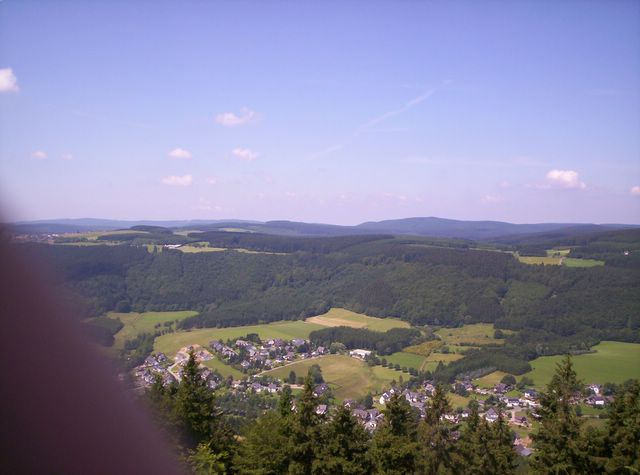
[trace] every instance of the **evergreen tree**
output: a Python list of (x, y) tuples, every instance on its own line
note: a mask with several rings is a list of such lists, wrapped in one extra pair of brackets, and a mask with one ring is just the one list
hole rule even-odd
[(370, 466), (367, 454), (369, 435), (347, 408), (341, 405), (337, 409), (331, 422), (324, 426), (323, 445), (318, 448), (320, 452), (318, 459), (313, 463), (313, 474), (340, 475), (364, 475), (370, 472)]
[(532, 434), (536, 451), (531, 464), (534, 473), (547, 474), (575, 474), (592, 473), (592, 463), (588, 454), (585, 449), (585, 441), (581, 432), (581, 422), (576, 413), (572, 401), (576, 394), (580, 391), (581, 385), (577, 378), (571, 360), (571, 356), (567, 356), (557, 367), (556, 371), (540, 400), (541, 406), (537, 411), (541, 417), (541, 426), (537, 433)]
[(321, 447), (322, 443), (320, 439), (318, 427), (320, 422), (319, 416), (316, 413), (316, 407), (317, 401), (313, 394), (314, 384), (310, 370), (305, 380), (303, 392), (300, 397), (297, 404), (296, 411), (292, 416), (290, 426), (290, 438), (291, 462), (289, 466), (289, 473), (297, 475), (310, 475), (312, 472), (312, 468), (316, 455), (317, 448)]
[(503, 417), (502, 411), (498, 410), (498, 420), (491, 424), (479, 417), (477, 405), (473, 405), (472, 410), (465, 429), (457, 446), (455, 462), (457, 472), (472, 475), (482, 475), (489, 474), (505, 475), (515, 473), (517, 456), (512, 446), (511, 433)]
[(418, 447), (416, 429), (416, 419), (407, 401), (397, 393), (391, 397), (383, 411), (384, 419), (374, 434), (372, 446), (370, 450), (370, 456), (375, 468), (375, 473), (387, 475), (401, 475), (415, 472)]
[(607, 426), (607, 444), (609, 459), (606, 464), (606, 471), (610, 473), (623, 474), (640, 473), (640, 382), (636, 380), (626, 382), (618, 391), (609, 410), (609, 420)]
[(426, 411), (424, 420), (420, 423), (419, 430), (419, 441), (421, 449), (420, 458), (420, 464), (422, 471), (426, 474), (436, 474), (443, 470), (447, 473), (453, 469), (454, 464), (452, 459), (453, 447), (451, 439), (451, 426), (443, 420), (443, 416), (451, 412), (451, 407), (449, 403), (444, 389), (441, 385), (437, 385), (432, 397), (428, 404)]
[(287, 434), (287, 419), (273, 410), (264, 415), (248, 428), (234, 461), (234, 467), (239, 473), (257, 475), (283, 474), (288, 472), (290, 460), (290, 443)]

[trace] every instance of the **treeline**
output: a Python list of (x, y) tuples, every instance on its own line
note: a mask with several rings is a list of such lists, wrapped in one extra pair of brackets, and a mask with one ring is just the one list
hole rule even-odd
[(507, 475), (519, 473), (637, 473), (640, 469), (640, 385), (636, 379), (617, 387), (604, 429), (586, 428), (571, 401), (582, 389), (569, 359), (564, 360), (540, 400), (540, 428), (532, 435), (534, 452), (527, 460), (518, 456), (513, 446), (514, 436), (500, 407), (496, 407), (498, 420), (490, 424), (479, 415), (477, 404), (471, 404), (471, 414), (463, 424), (450, 424), (444, 416), (453, 412), (443, 386), (437, 385), (422, 418), (398, 392), (385, 405), (374, 433), (370, 435), (346, 407), (341, 405), (326, 412), (316, 410), (323, 399), (314, 396), (314, 384), (309, 374), (299, 398), (294, 398), (289, 387), (284, 387), (276, 409), (267, 411), (237, 434), (232, 429), (225, 414), (218, 409), (229, 399), (224, 392), (219, 399), (207, 388), (192, 354), (183, 371), (182, 383), (163, 386), (159, 379), (147, 394), (159, 424), (174, 441), (178, 458), (186, 462), (193, 473), (260, 474), (314, 474), (391, 475), (418, 474), (423, 475), (484, 474)]
[(498, 328), (518, 331), (506, 339), (502, 354), (525, 363), (538, 356), (585, 350), (602, 339), (640, 342), (640, 268), (604, 266), (580, 269), (557, 266), (532, 266), (521, 264), (508, 253), (427, 246), (401, 239), (379, 239), (363, 242), (350, 238), (326, 238), (342, 246), (339, 252), (297, 252), (284, 255), (238, 253), (234, 252), (188, 253), (172, 250), (155, 253), (132, 246), (57, 246), (33, 244), (19, 247), (54, 269), (54, 284), (78, 318), (97, 317), (109, 311), (159, 311), (196, 310), (199, 314), (182, 322), (182, 328), (235, 326), (282, 320), (293, 320), (324, 313), (331, 307), (341, 307), (379, 317), (398, 317), (416, 326), (425, 325), (455, 327), (470, 323), (493, 323)]
[(316, 345), (328, 347), (333, 343), (342, 343), (348, 349), (366, 349), (375, 351), (381, 355), (387, 355), (396, 352), (401, 351), (404, 347), (420, 343), (422, 340), (420, 331), (416, 329), (400, 328), (394, 328), (384, 332), (373, 331), (368, 329), (340, 326), (338, 327), (330, 327), (314, 331), (310, 333), (309, 338), (312, 343)]
[(297, 237), (267, 234), (239, 232), (212, 231), (212, 232), (193, 233), (189, 234), (190, 238), (208, 242), (212, 247), (239, 248), (265, 252), (290, 253), (294, 252), (327, 253), (336, 252), (355, 245), (383, 239), (390, 239), (394, 236), (386, 235), (355, 235), (317, 238), (313, 237)]

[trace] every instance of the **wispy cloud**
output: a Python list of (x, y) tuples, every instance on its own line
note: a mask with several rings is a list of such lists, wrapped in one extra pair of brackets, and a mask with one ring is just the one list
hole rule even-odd
[(47, 159), (48, 156), (47, 156), (46, 152), (39, 150), (40, 151), (36, 151), (31, 154), (32, 158), (41, 159), (39, 160)]
[(191, 175), (178, 176), (172, 175), (170, 176), (164, 177), (161, 181), (163, 184), (171, 186), (191, 186), (193, 179)]
[(413, 98), (407, 102), (400, 108), (388, 111), (369, 120), (358, 126), (355, 132), (356, 135), (372, 127), (393, 117), (401, 114), (413, 108), (423, 102), (434, 94), (437, 89), (433, 88)]
[(481, 201), (484, 203), (489, 204), (495, 204), (500, 203), (504, 200), (501, 196), (492, 194), (487, 194), (482, 197)]
[(580, 180), (579, 174), (575, 170), (571, 170), (551, 169), (546, 175), (547, 182), (552, 186), (564, 188), (571, 188), (586, 189), (586, 184)]
[(631, 194), (633, 195), (640, 196), (640, 185), (636, 185), (638, 186), (633, 186), (630, 191)]
[(306, 159), (304, 160), (314, 160), (320, 158), (324, 156), (340, 150), (344, 147), (340, 144), (335, 144), (324, 149), (313, 153), (304, 158)]
[(66, 160), (73, 160), (74, 156), (70, 153), (65, 153), (61, 155), (61, 159)]
[(17, 82), (17, 78), (13, 72), (12, 68), (2, 68), (0, 71), (0, 92), (7, 92), (9, 93), (14, 92), (18, 92), (19, 88)]
[(251, 123), (257, 119), (257, 113), (253, 111), (246, 107), (240, 108), (240, 113), (236, 114), (233, 112), (225, 112), (217, 115), (215, 119), (217, 123), (223, 126), (227, 127), (231, 127), (242, 126)]
[(232, 154), (237, 158), (241, 160), (248, 161), (253, 161), (257, 159), (259, 155), (255, 152), (254, 152), (247, 148), (236, 148), (232, 150)]
[(216, 185), (219, 183), (219, 179), (217, 177), (213, 176), (206, 179), (207, 184), (212, 185)]
[(190, 159), (192, 158), (192, 154), (188, 151), (184, 149), (180, 148), (175, 148), (168, 153), (169, 157), (176, 159)]

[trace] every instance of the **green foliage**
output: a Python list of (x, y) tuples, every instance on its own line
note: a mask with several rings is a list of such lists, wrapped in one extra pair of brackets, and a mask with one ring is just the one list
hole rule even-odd
[(498, 420), (490, 425), (484, 418), (479, 418), (477, 405), (472, 405), (469, 420), (461, 436), (454, 459), (454, 464), (458, 472), (473, 475), (483, 475), (487, 474), (506, 475), (516, 473), (517, 457), (512, 445), (512, 435), (500, 409), (498, 409)]
[(416, 470), (418, 453), (417, 432), (417, 424), (416, 417), (408, 403), (403, 397), (396, 393), (390, 399), (383, 410), (384, 418), (382, 423), (375, 432), (370, 451), (370, 456), (376, 468), (376, 473), (388, 475), (398, 475), (412, 473)]
[(503, 384), (509, 385), (510, 386), (514, 386), (516, 383), (516, 379), (513, 375), (509, 374), (506, 374), (506, 375), (502, 377), (501, 382)]
[(331, 327), (311, 332), (309, 336), (311, 342), (318, 345), (329, 346), (336, 342), (344, 344), (346, 348), (351, 349), (361, 348), (374, 350), (381, 355), (387, 355), (399, 351), (404, 347), (418, 342), (421, 335), (419, 331), (415, 329), (395, 328), (389, 330), (383, 333), (361, 328), (341, 327)]
[(554, 375), (545, 392), (541, 394), (541, 406), (537, 411), (540, 416), (541, 427), (537, 433), (532, 434), (536, 450), (531, 466), (534, 472), (543, 474), (552, 473), (573, 474), (594, 473), (594, 463), (586, 449), (586, 441), (581, 430), (582, 422), (576, 413), (572, 400), (581, 392), (581, 384), (578, 380), (571, 361), (571, 357), (567, 356), (558, 366)]
[(619, 388), (609, 410), (609, 418), (607, 423), (606, 446), (608, 459), (605, 466), (607, 473), (640, 473), (640, 381), (632, 380), (627, 382)]

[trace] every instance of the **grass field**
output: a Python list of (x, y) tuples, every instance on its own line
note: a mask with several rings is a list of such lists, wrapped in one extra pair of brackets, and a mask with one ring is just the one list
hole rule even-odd
[(605, 265), (605, 261), (590, 259), (585, 259), (567, 258), (563, 260), (563, 265), (570, 267), (590, 267), (601, 266)]
[(214, 359), (203, 362), (203, 365), (213, 370), (217, 370), (223, 377), (231, 376), (235, 379), (241, 379), (246, 376), (240, 371), (227, 364), (220, 360), (215, 356)]
[[(392, 380), (397, 380), (403, 374), (380, 366), (370, 367), (361, 360), (343, 355), (331, 355), (302, 361), (266, 372), (265, 374), (280, 378), (287, 377), (292, 370), (299, 376), (305, 376), (312, 365), (317, 364), (321, 367), (323, 376), (326, 382), (330, 384), (337, 399), (342, 400), (348, 398), (357, 399), (367, 394), (367, 392), (378, 393), (383, 389), (389, 387)], [(408, 374), (402, 377), (408, 378)]]
[(604, 261), (589, 259), (582, 259), (566, 257), (570, 253), (570, 249), (550, 249), (546, 251), (547, 256), (521, 256), (517, 254), (515, 255), (521, 263), (529, 264), (558, 265), (563, 265), (569, 267), (583, 267), (585, 268), (604, 265)]
[(444, 345), (444, 342), (438, 339), (439, 340), (433, 340), (414, 345), (404, 348), (403, 352), (411, 353), (427, 357), (436, 349)]
[[(597, 352), (575, 356), (572, 359), (578, 378), (586, 384), (596, 383), (601, 384), (606, 382), (619, 383), (631, 378), (640, 378), (640, 344), (604, 341), (592, 348)], [(536, 387), (542, 389), (550, 381), (558, 363), (562, 360), (564, 356), (551, 356), (547, 357), (541, 357), (531, 361), (532, 371), (525, 374), (533, 380)]]
[(423, 356), (417, 354), (404, 352), (397, 352), (390, 355), (385, 356), (381, 357), (384, 358), (389, 362), (393, 364), (399, 364), (401, 368), (404, 367), (410, 368), (414, 368), (418, 370), (421, 370), (426, 362), (427, 358)]
[(90, 232), (82, 233), (66, 233), (62, 234), (62, 237), (67, 238), (85, 238), (90, 241), (95, 241), (101, 236), (114, 236), (122, 234), (149, 234), (145, 231), (129, 230), (125, 230), (103, 231)]
[(176, 332), (159, 336), (155, 341), (154, 350), (163, 352), (172, 358), (180, 348), (194, 344), (198, 344), (207, 347), (210, 341), (220, 339), (225, 340), (238, 338), (251, 333), (257, 333), (261, 339), (280, 338), (289, 340), (295, 338), (308, 338), (310, 332), (324, 327), (302, 321), (281, 321), (268, 324), (222, 328), (210, 328)]
[[(446, 345), (461, 345), (465, 343), (470, 343), (473, 345), (504, 344), (504, 340), (494, 338), (494, 328), (493, 324), (487, 324), (482, 323), (478, 324), (465, 325), (459, 328), (443, 328), (435, 332)], [(508, 334), (509, 331), (503, 329), (503, 333)]]
[(444, 354), (440, 353), (433, 353), (427, 357), (426, 360), (421, 369), (425, 371), (434, 371), (440, 362), (446, 365), (453, 361), (455, 361), (464, 357), (464, 355), (455, 353)]
[(308, 322), (328, 327), (343, 326), (358, 328), (364, 328), (375, 331), (384, 332), (393, 328), (410, 328), (408, 323), (396, 318), (383, 318), (371, 317), (364, 314), (359, 314), (343, 308), (332, 308), (327, 313), (305, 319)]
[(517, 257), (520, 262), (525, 264), (540, 265), (538, 264), (549, 265), (560, 265), (561, 261), (561, 257), (553, 257), (545, 256), (547, 257), (537, 256), (522, 256), (518, 255)]
[(221, 252), (227, 250), (224, 248), (220, 248), (204, 246), (184, 245), (178, 248), (181, 252), (189, 253), (212, 252)]
[(483, 388), (493, 388), (496, 384), (500, 383), (502, 379), (507, 373), (500, 371), (495, 371), (491, 373), (475, 380), (474, 379), (474, 383)]
[(256, 251), (240, 248), (228, 248), (210, 247), (207, 245), (198, 246), (192, 245), (183, 245), (177, 249), (186, 253), (215, 252), (234, 251), (242, 253), (251, 254), (283, 255), (287, 255), (284, 253), (268, 252), (260, 251)]
[(154, 327), (157, 323), (163, 324), (167, 322), (184, 319), (191, 316), (197, 315), (197, 312), (191, 311), (178, 311), (176, 312), (171, 312), (119, 313), (111, 312), (106, 315), (110, 318), (117, 318), (122, 322), (124, 326), (115, 336), (114, 349), (122, 349), (126, 340), (134, 338), (138, 335), (144, 333), (152, 333), (156, 331)]

